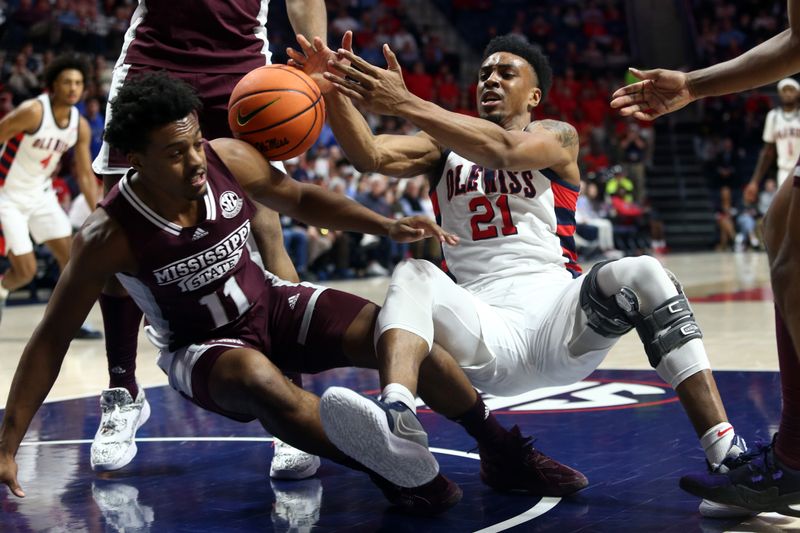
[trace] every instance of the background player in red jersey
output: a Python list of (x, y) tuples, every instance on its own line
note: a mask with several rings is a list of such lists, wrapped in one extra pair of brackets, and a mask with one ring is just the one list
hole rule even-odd
[[(37, 242), (47, 244), (63, 271), (69, 257), (72, 229), (68, 217), (59, 204), (52, 186), (52, 176), (58, 167), (63, 154), (74, 146), (76, 178), (81, 191), (93, 206), (98, 196), (97, 182), (90, 165), (90, 151), (91, 131), (87, 120), (81, 116), (75, 106), (83, 97), (87, 65), (75, 55), (65, 55), (54, 60), (45, 73), (46, 92), (36, 98), (27, 100), (0, 120), (0, 219), (6, 243), (6, 251), (11, 267), (0, 279), (0, 314), (10, 291), (25, 286), (33, 280), (36, 272), (36, 262), (31, 235)], [(99, 339), (99, 333), (83, 326), (78, 336), (88, 336), (92, 333)]]
[[(794, 173), (782, 184), (765, 218), (764, 231), (776, 308), (776, 328), (783, 401), (779, 431), (770, 445), (757, 448), (742, 461), (733, 461), (707, 475), (688, 476), (682, 480), (682, 487), (695, 495), (725, 504), (736, 505), (756, 511), (772, 511), (800, 517), (800, 356), (800, 190), (800, 166), (795, 166)], [(619, 108), (621, 114), (644, 120), (650, 120), (682, 108), (697, 99), (748, 90), (800, 72), (800, 0), (788, 0), (788, 8), (790, 28), (734, 59), (710, 67), (686, 73), (662, 69), (643, 71), (631, 69), (632, 73), (642, 81), (619, 89), (613, 94), (612, 107)]]
[[(207, 140), (231, 136), (227, 121), (227, 104), (232, 89), (245, 73), (271, 62), (266, 26), (269, 0), (247, 0), (232, 2), (225, 0), (174, 0), (168, 1), (140, 0), (131, 20), (119, 58), (114, 68), (106, 114), (106, 124), (113, 118), (110, 104), (124, 82), (140, 73), (165, 70), (194, 87), (203, 105), (197, 117)], [(134, 440), (137, 429), (148, 419), (150, 409), (144, 394), (138, 387), (135, 376), (137, 341), (142, 313), (116, 280), (112, 279), (99, 299), (105, 327), (110, 387), (101, 393), (101, 420), (91, 450), (90, 460), (93, 468), (99, 470), (116, 470), (128, 464), (136, 454)], [(326, 36), (327, 32), (327, 14), (324, 0), (286, 0), (288, 15), (294, 31), (301, 34)], [(274, 477), (302, 478), (313, 475), (319, 465), (319, 459), (299, 452), (277, 440), (269, 474)], [(107, 192), (128, 168), (126, 156), (104, 143), (93, 165), (95, 172), (103, 177)], [(296, 279), (294, 269), (283, 271), (264, 256), (267, 269), (288, 279)], [(292, 374), (292, 379), (301, 384), (300, 374)]]
[[(89, 309), (110, 275), (117, 275), (148, 315), (150, 338), (160, 347), (159, 366), (169, 375), (170, 385), (202, 407), (244, 422), (257, 418), (269, 431), (296, 446), (363, 470), (360, 465), (344, 457), (325, 437), (319, 419), (318, 398), (285, 380), (280, 370), (315, 372), (341, 366), (375, 367), (376, 357), (372, 339), (378, 308), (367, 300), (332, 289), (280, 280), (253, 263), (245, 245), (254, 208), (247, 195), (308, 223), (387, 235), (399, 241), (414, 241), (430, 234), (453, 245), (458, 240), (424, 216), (390, 220), (326, 189), (297, 182), (271, 167), (251, 145), (232, 139), (202, 140), (195, 111), (198, 101), (186, 85), (165, 75), (149, 75), (125, 85), (113, 105), (117, 117), (109, 124), (108, 139), (128, 154), (132, 167), (79, 231), (72, 260), (58, 284), (41, 323), (25, 349), (15, 375), (0, 432), (0, 479), (18, 496), (24, 495), (17, 481), (16, 452), (32, 418), (57, 377), (73, 329)], [(476, 402), (477, 394), (451, 357), (436, 346), (422, 368), (421, 393), (434, 410), (458, 419)], [(422, 486), (395, 484), (371, 474), (390, 500), (412, 511), (429, 513), (443, 510), (459, 501), (460, 489), (440, 475)], [(496, 467), (510, 463), (532, 475), (548, 475), (520, 457), (500, 457), (492, 438), (505, 431), (480, 417), (468, 427), (485, 450), (495, 451), (488, 465)], [(274, 241), (262, 243), (285, 256), (276, 217), (272, 217)], [(414, 414), (404, 413), (403, 423), (421, 427)], [(418, 439), (428, 443), (424, 431), (416, 431)]]
[[(361, 170), (400, 176), (428, 175), (442, 228), (460, 237), (459, 246), (442, 245), (450, 277), (427, 261), (405, 260), (396, 268), (375, 330), (384, 400), (379, 403), (346, 389), (329, 389), (322, 397), (322, 418), (329, 438), (346, 453), (374, 468), (381, 464), (400, 466), (403, 438), (380, 418), (369, 415), (379, 409), (397, 409), (400, 403), (413, 410), (418, 368), (435, 341), (452, 354), (474, 385), (490, 395), (509, 396), (541, 388), (581, 382), (597, 368), (621, 336), (636, 328), (651, 367), (676, 391), (710, 464), (740, 455), (746, 447), (729, 422), (710, 368), (700, 328), (680, 284), (655, 258), (643, 256), (598, 263), (583, 277), (574, 257), (574, 212), (579, 190), (578, 135), (569, 123), (531, 118), (550, 87), (551, 72), (548, 60), (536, 47), (514, 35), (495, 37), (486, 46), (477, 78), (478, 118), (451, 112), (411, 94), (404, 85), (395, 54), (384, 44), (388, 69), (377, 68), (351, 52), (347, 35), (338, 54), (340, 61), (324, 62), (335, 55), (316, 40), (314, 49), (302, 37), (298, 38), (305, 55), (292, 51), (291, 59), (336, 88), (325, 87), (331, 125), (344, 151)], [(423, 131), (416, 135), (374, 135), (347, 96), (379, 114), (403, 116)], [(496, 487), (528, 488), (514, 471), (492, 472)], [(419, 462), (435, 470), (436, 460), (429, 451), (415, 448)], [(553, 487), (549, 478), (539, 485), (555, 491), (579, 484), (573, 478)], [(477, 405), (476, 416), (486, 416)]]

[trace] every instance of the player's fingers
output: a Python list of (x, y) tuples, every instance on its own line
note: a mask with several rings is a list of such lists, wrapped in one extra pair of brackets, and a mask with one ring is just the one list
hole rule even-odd
[(389, 44), (384, 44), (383, 49), (383, 54), (386, 59), (388, 68), (393, 71), (400, 72), (401, 68), (394, 52), (390, 48)]
[(622, 97), (626, 95), (630, 95), (641, 94), (643, 91), (647, 82), (643, 81), (642, 82), (638, 82), (622, 87), (618, 89), (612, 94), (612, 98)]
[(355, 65), (357, 69), (374, 77), (377, 75), (377, 69), (365, 60), (351, 51), (340, 48), (338, 52), (338, 55), (345, 58)]
[(313, 48), (311, 44), (305, 36), (299, 33), (296, 37), (298, 43), (301, 47), (306, 56), (308, 56), (314, 52)]
[(341, 94), (350, 98), (355, 101), (360, 102), (366, 101), (363, 95), (349, 87), (335, 81), (331, 81), (331, 82), (335, 89)]
[(292, 59), (287, 60), (287, 65), (300, 70), (303, 70), (304, 66), (304, 65)]
[(328, 65), (334, 69), (345, 75), (346, 79), (353, 80), (364, 87), (372, 88), (374, 79), (365, 73), (339, 61), (329, 61)]
[(343, 36), (342, 40), (342, 44), (341, 48), (352, 52), (353, 33), (351, 30), (347, 30)]
[(289, 58), (299, 63), (303, 63), (307, 58), (304, 54), (292, 48), (286, 48), (286, 52)]
[(612, 99), (610, 103), (612, 108), (620, 108), (625, 107), (636, 104), (642, 101), (641, 93), (636, 93), (631, 95), (617, 96)]
[(6, 484), (14, 495), (20, 498), (25, 497), (25, 494), (18, 482), (15, 476), (10, 479), (10, 480), (6, 481)]
[(327, 80), (347, 88), (360, 94), (366, 97), (367, 91), (371, 88), (348, 77), (344, 78), (328, 72), (323, 73), (323, 77)]
[(662, 115), (664, 113), (655, 111), (651, 112), (638, 111), (633, 114), (634, 118), (644, 121), (651, 121)]
[(641, 80), (653, 80), (659, 77), (662, 69), (645, 70), (640, 70), (630, 66), (629, 70), (634, 76)]

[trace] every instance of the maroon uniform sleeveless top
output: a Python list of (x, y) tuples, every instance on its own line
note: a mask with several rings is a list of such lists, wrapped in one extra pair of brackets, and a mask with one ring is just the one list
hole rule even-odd
[(246, 73), (269, 62), (270, 56), (265, 28), (269, 0), (139, 0), (139, 4), (132, 17), (130, 27), (126, 34), (121, 63), (147, 65), (174, 71), (209, 73)]
[(250, 221), (256, 210), (241, 187), (210, 146), (204, 143), (207, 160), (207, 188), (197, 226), (182, 227), (163, 218), (145, 204), (132, 189), (130, 182), (135, 172), (131, 169), (99, 204), (125, 232), (138, 263), (138, 272), (134, 274), (117, 274), (120, 281), (143, 311), (163, 344), (172, 348), (199, 342), (217, 335), (242, 318), (251, 306), (263, 296), (266, 289), (264, 272), (251, 258), (246, 243), (251, 231)]

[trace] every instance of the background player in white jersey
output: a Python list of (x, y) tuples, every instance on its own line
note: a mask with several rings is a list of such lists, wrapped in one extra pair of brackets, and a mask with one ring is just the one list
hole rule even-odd
[[(442, 245), (448, 268), (458, 284), (429, 262), (410, 260), (397, 266), (375, 330), (384, 400), (377, 402), (347, 389), (330, 388), (322, 398), (321, 412), (327, 435), (342, 450), (380, 472), (403, 468), (408, 456), (415, 457), (419, 479), (430, 479), (438, 466), (429, 451), (406, 440), (383, 413), (415, 408), (418, 369), (435, 341), (453, 355), (475, 386), (494, 395), (507, 396), (546, 386), (562, 385), (582, 380), (595, 370), (621, 335), (636, 328), (652, 366), (675, 389), (697, 433), (710, 464), (719, 465), (726, 457), (740, 454), (745, 446), (729, 423), (712, 376), (701, 333), (679, 284), (654, 258), (646, 256), (599, 263), (585, 276), (574, 278), (564, 240), (577, 196), (567, 197), (567, 192), (579, 188), (578, 139), (574, 127), (558, 121), (531, 121), (531, 115), (549, 89), (551, 74), (547, 60), (536, 47), (512, 35), (495, 38), (486, 46), (477, 84), (479, 118), (452, 113), (413, 95), (405, 88), (395, 54), (384, 44), (389, 70), (379, 69), (351, 53), (348, 35), (334, 62), (328, 49), (316, 54), (305, 40), (298, 38), (305, 55), (292, 51), (293, 61), (318, 77), (327, 67), (335, 70), (322, 75), (336, 90), (326, 89), (330, 123), (343, 149), (358, 169), (398, 176), (430, 175), (442, 227), (460, 238), (459, 246)], [(424, 131), (416, 136), (373, 135), (349, 97), (376, 113), (402, 116)], [(513, 480), (515, 472), (506, 472), (505, 479)]]
[(785, 78), (778, 83), (777, 87), (781, 105), (769, 111), (765, 120), (762, 138), (764, 145), (761, 150), (752, 177), (745, 190), (746, 197), (750, 201), (755, 201), (762, 180), (777, 157), (777, 175), (778, 187), (784, 182), (794, 168), (800, 155), (800, 84), (792, 78)]
[(68, 217), (59, 204), (52, 186), (52, 175), (58, 167), (64, 153), (75, 146), (75, 176), (81, 191), (94, 208), (98, 195), (97, 182), (90, 165), (90, 150), (91, 130), (85, 118), (81, 117), (75, 106), (83, 97), (87, 66), (76, 56), (66, 55), (55, 59), (45, 72), (46, 92), (36, 98), (25, 101), (0, 121), (0, 211), (0, 221), (6, 241), (6, 251), (11, 267), (0, 280), (0, 313), (10, 291), (28, 284), (36, 274), (36, 263), (31, 236), (38, 243), (43, 243), (49, 247), (62, 270), (69, 258), (72, 230)]
[[(227, 104), (231, 91), (244, 74), (270, 62), (271, 55), (266, 27), (269, 0), (172, 0), (168, 2), (153, 0), (139, 0), (113, 73), (106, 115), (106, 124), (113, 119), (110, 103), (126, 80), (148, 72), (165, 70), (195, 88), (203, 105), (198, 117), (207, 140), (231, 136), (227, 121)], [(109, 373), (109, 387), (100, 393), (102, 416), (91, 450), (90, 460), (93, 468), (100, 470), (117, 470), (128, 464), (137, 453), (133, 444), (137, 429), (148, 419), (150, 407), (135, 381), (137, 342), (142, 312), (113, 277), (99, 298), (106, 332), (106, 350)], [(325, 36), (327, 32), (327, 15), (324, 0), (286, 0), (288, 16), (295, 31), (300, 34)], [(299, 452), (276, 440), (269, 474), (276, 478), (301, 478), (313, 475), (319, 465), (319, 459)], [(102, 178), (107, 192), (129, 167), (125, 155), (104, 143), (92, 167)], [(288, 280), (296, 276), (294, 269), (283, 271), (264, 256), (267, 269)], [(291, 378), (301, 385), (300, 374), (292, 374)], [(191, 13), (191, 16), (174, 17), (174, 13)]]

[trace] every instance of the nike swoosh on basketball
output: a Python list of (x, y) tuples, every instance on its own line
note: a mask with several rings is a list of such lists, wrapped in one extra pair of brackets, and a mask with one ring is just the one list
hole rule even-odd
[(272, 101), (267, 103), (244, 115), (241, 114), (241, 109), (237, 109), (237, 124), (240, 126), (244, 126), (261, 111), (275, 103), (280, 100), (280, 97)]
[(717, 436), (720, 437), (724, 436), (727, 433), (733, 429), (733, 426), (730, 426), (724, 430), (720, 431), (717, 432)]

